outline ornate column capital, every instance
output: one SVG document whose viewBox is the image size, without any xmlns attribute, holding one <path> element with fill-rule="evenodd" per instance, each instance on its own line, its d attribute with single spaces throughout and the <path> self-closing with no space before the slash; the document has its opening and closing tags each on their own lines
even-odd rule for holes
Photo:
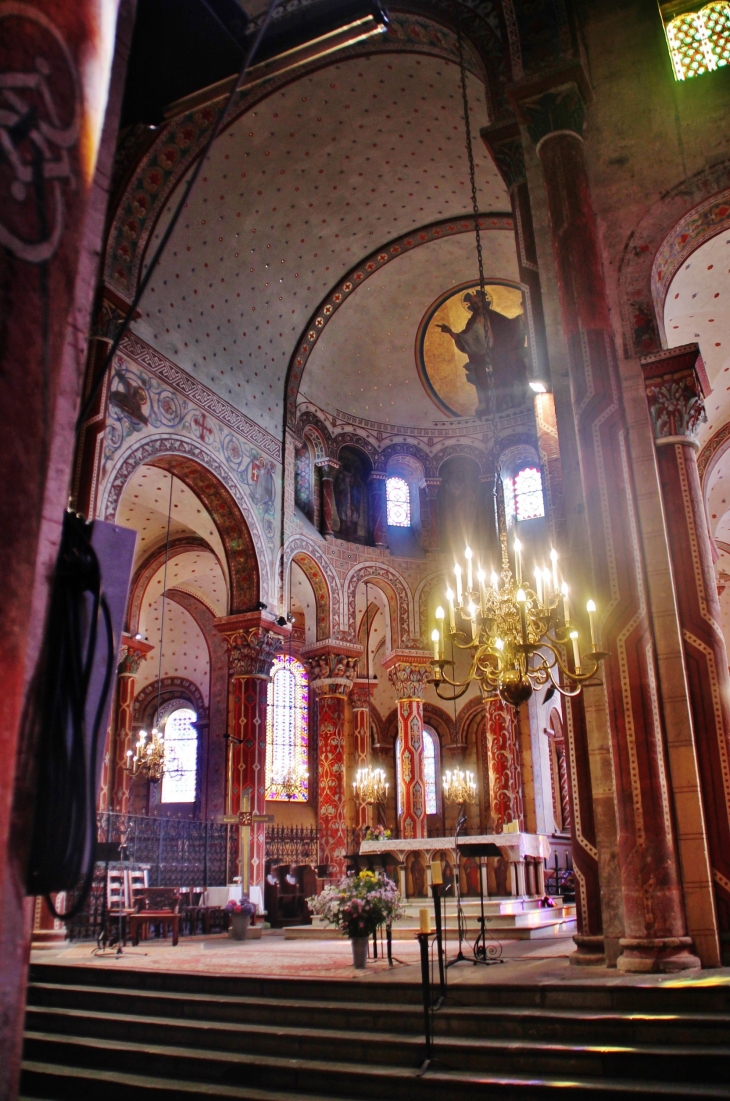
<svg viewBox="0 0 730 1101">
<path fill-rule="evenodd" d="M 361 678 L 354 681 L 350 696 L 351 703 L 353 710 L 367 710 L 371 700 L 374 687 L 377 683 L 377 681 Z"/>
<path fill-rule="evenodd" d="M 320 469 L 321 477 L 325 479 L 334 479 L 342 464 L 337 460 L 328 458 L 315 461 L 314 465 Z"/>
<path fill-rule="evenodd" d="M 152 644 L 127 634 L 123 633 L 120 648 L 120 658 L 117 671 L 119 676 L 135 676 L 139 672 L 140 664 L 154 648 Z"/>
<path fill-rule="evenodd" d="M 413 650 L 394 650 L 383 662 L 383 668 L 387 671 L 390 682 L 395 691 L 397 700 L 415 699 L 423 700 L 427 683 L 432 679 L 431 653 L 427 651 Z"/>
<path fill-rule="evenodd" d="M 335 640 L 327 640 L 301 650 L 300 656 L 306 667 L 309 675 L 309 687 L 317 697 L 336 696 L 345 697 L 349 695 L 357 678 L 359 660 L 362 653 L 362 646 Z"/>
<path fill-rule="evenodd" d="M 508 190 L 526 181 L 526 172 L 521 132 L 518 122 L 514 121 L 503 125 L 487 126 L 480 130 L 480 135 L 498 170 Z"/>
<path fill-rule="evenodd" d="M 291 629 L 289 625 L 280 625 L 273 616 L 258 611 L 222 618 L 216 621 L 214 625 L 223 637 L 227 647 L 229 658 L 229 672 L 235 677 L 255 677 L 268 679 L 274 659 L 289 640 Z"/>
<path fill-rule="evenodd" d="M 558 83 L 554 77 L 549 85 L 545 82 L 524 85 L 511 89 L 511 95 L 519 117 L 526 127 L 530 137 L 538 149 L 542 141 L 551 135 L 562 134 L 573 134 L 582 140 L 585 121 L 585 105 L 588 98 L 589 90 L 583 71 L 562 73 L 563 82 Z"/>
<path fill-rule="evenodd" d="M 697 448 L 696 437 L 698 426 L 706 420 L 704 397 L 711 389 L 697 343 L 691 343 L 683 346 L 654 353 L 641 359 L 647 398 L 657 447 L 684 441 Z"/>
</svg>

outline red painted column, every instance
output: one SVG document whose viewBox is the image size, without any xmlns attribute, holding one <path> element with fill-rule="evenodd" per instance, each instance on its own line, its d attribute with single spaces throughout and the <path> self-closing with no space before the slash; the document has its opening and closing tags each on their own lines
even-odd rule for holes
<svg viewBox="0 0 730 1101">
<path fill-rule="evenodd" d="M 428 678 L 431 674 L 430 653 L 418 651 L 394 651 L 382 665 L 387 670 L 390 682 L 395 691 L 397 701 L 398 733 L 400 739 L 399 770 L 401 815 L 400 820 L 400 836 L 407 839 L 427 837 L 426 787 L 425 782 L 423 744 L 423 699 Z"/>
<path fill-rule="evenodd" d="M 317 701 L 318 757 L 318 809 L 319 863 L 329 865 L 330 875 L 337 877 L 344 875 L 347 849 L 346 797 L 345 716 L 346 701 L 356 677 L 361 647 L 337 642 L 310 647 L 303 651 L 301 657 L 306 662 L 309 674 L 309 686 Z"/>
<path fill-rule="evenodd" d="M 686 928 L 670 793 L 656 655 L 647 604 L 647 578 L 637 531 L 635 494 L 626 447 L 627 428 L 582 139 L 584 107 L 577 85 L 568 84 L 537 97 L 521 100 L 519 106 L 542 163 L 557 273 L 562 322 L 568 346 L 572 402 L 589 533 L 596 600 L 603 611 L 602 645 L 610 654 L 604 666 L 615 786 L 618 846 L 625 929 L 618 969 L 635 971 L 674 970 L 700 966 Z"/>
<path fill-rule="evenodd" d="M 486 720 L 486 742 L 489 782 L 489 791 L 492 829 L 493 833 L 501 833 L 506 824 L 518 822 L 520 830 L 524 830 L 524 817 L 520 761 L 517 725 L 514 710 L 500 699 L 485 702 Z"/>
<path fill-rule="evenodd" d="M 285 648 L 289 628 L 279 626 L 274 619 L 259 612 L 231 616 L 216 621 L 215 627 L 222 635 L 228 648 L 230 687 L 228 762 L 226 781 L 226 817 L 251 814 L 248 868 L 238 866 L 237 874 L 241 875 L 244 891 L 248 885 L 259 885 L 263 891 L 265 863 L 265 823 L 255 818 L 265 814 L 266 734 L 267 693 L 271 667 L 277 654 Z M 248 809 L 244 804 L 248 796 Z"/>
<path fill-rule="evenodd" d="M 704 416 L 705 376 L 698 345 L 693 344 L 646 356 L 642 361 L 648 403 L 655 434 L 657 461 L 679 616 L 705 817 L 705 828 L 710 857 L 723 964 L 730 964 L 730 676 L 706 515 L 696 459 L 696 428 Z"/>
<path fill-rule="evenodd" d="M 334 488 L 334 479 L 340 467 L 339 463 L 334 460 L 328 460 L 319 464 L 321 491 L 321 532 L 323 536 L 333 538 L 336 534 L 334 526 L 336 511 Z"/>
<path fill-rule="evenodd" d="M 129 812 L 129 797 L 131 782 L 129 767 L 128 751 L 133 749 L 133 715 L 135 695 L 135 679 L 142 662 L 153 648 L 150 644 L 124 635 L 122 639 L 121 660 L 118 669 L 114 715 L 109 754 L 109 776 L 111 783 L 111 797 L 108 801 L 112 811 L 125 814 Z"/>
<path fill-rule="evenodd" d="M 353 714 L 355 772 L 370 767 L 370 731 L 369 727 L 370 707 L 370 686 L 367 680 L 357 680 L 353 688 L 350 697 Z M 355 827 L 361 830 L 366 829 L 370 824 L 370 818 L 371 812 L 368 804 L 356 801 Z"/>
</svg>

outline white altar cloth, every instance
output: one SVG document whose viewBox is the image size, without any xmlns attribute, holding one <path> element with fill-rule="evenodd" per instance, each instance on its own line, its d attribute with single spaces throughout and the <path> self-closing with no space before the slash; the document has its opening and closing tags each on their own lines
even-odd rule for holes
<svg viewBox="0 0 730 1101">
<path fill-rule="evenodd" d="M 493 844 L 498 847 L 503 858 L 511 863 L 523 863 L 526 857 L 543 860 L 548 859 L 551 851 L 549 838 L 545 835 L 524 833 L 502 833 L 492 834 L 459 836 L 459 845 L 474 844 Z M 454 836 L 446 837 L 412 839 L 392 838 L 388 840 L 368 841 L 361 842 L 360 855 L 392 853 L 403 863 L 408 852 L 418 851 L 426 853 L 430 862 L 431 854 L 440 850 L 455 851 Z"/>
<path fill-rule="evenodd" d="M 241 896 L 241 885 L 237 884 L 208 888 L 205 894 L 205 905 L 225 907 L 229 901 L 238 901 Z M 263 894 L 260 885 L 251 885 L 248 893 L 250 901 L 256 906 L 256 913 L 261 916 L 264 912 L 263 903 Z"/>
</svg>

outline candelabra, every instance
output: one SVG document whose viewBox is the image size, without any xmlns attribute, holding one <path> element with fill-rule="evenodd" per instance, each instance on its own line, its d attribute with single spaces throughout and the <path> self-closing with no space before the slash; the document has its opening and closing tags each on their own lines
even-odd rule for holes
<svg viewBox="0 0 730 1101">
<path fill-rule="evenodd" d="M 578 630 L 571 619 L 568 584 L 559 576 L 557 551 L 550 551 L 551 568 L 535 566 L 533 588 L 523 579 L 521 542 L 514 539 L 514 576 L 511 568 L 508 547 L 503 484 L 498 470 L 495 481 L 495 497 L 502 564 L 501 575 L 492 572 L 489 582 L 480 564 L 474 572 L 474 554 L 467 545 L 464 568 L 457 562 L 454 567 L 456 593 L 446 588 L 449 620 L 448 636 L 456 648 L 470 653 L 470 667 L 464 681 L 453 680 L 445 671 L 455 663 L 444 659 L 444 609 L 436 609 L 437 624 L 431 635 L 434 648 L 434 686 L 441 699 L 459 698 L 476 679 L 485 698 L 499 697 L 516 708 L 528 700 L 534 689 L 548 684 L 565 696 L 576 696 L 594 675 L 607 654 L 598 648 L 595 617 L 597 605 L 590 599 L 587 604 L 592 650 L 581 656 Z M 452 688 L 451 694 L 445 694 L 444 685 Z M 573 664 L 565 658 L 569 652 Z M 457 611 L 461 621 L 457 627 Z"/>
<path fill-rule="evenodd" d="M 353 786 L 354 796 L 359 802 L 370 805 L 382 804 L 386 802 L 389 785 L 385 780 L 385 773 L 383 769 L 374 769 L 367 767 L 358 770 Z"/>
<path fill-rule="evenodd" d="M 156 783 L 160 782 L 165 772 L 165 752 L 164 741 L 159 730 L 155 727 L 149 735 L 144 729 L 140 731 L 139 738 L 134 750 L 127 750 L 127 770 L 134 776 L 140 775 L 151 782 Z"/>
<path fill-rule="evenodd" d="M 477 788 L 473 773 L 456 768 L 445 772 L 442 782 L 444 799 L 447 804 L 462 805 L 469 803 L 475 803 L 477 798 Z"/>
</svg>

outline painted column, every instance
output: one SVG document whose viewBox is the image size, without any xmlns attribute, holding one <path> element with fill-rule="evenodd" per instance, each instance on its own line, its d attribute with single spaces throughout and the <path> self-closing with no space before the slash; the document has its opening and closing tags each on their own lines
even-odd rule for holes
<svg viewBox="0 0 730 1101">
<path fill-rule="evenodd" d="M 316 464 L 320 469 L 321 501 L 320 529 L 323 536 L 333 538 L 335 537 L 334 523 L 336 514 L 336 507 L 334 489 L 334 480 L 340 465 L 336 460 L 329 460 Z"/>
<path fill-rule="evenodd" d="M 406 839 L 427 837 L 426 786 L 425 782 L 423 740 L 423 699 L 427 681 L 432 673 L 430 653 L 419 651 L 393 651 L 383 664 L 396 695 L 398 720 L 398 734 L 400 739 L 399 772 L 401 813 L 400 818 L 400 836 Z"/>
<path fill-rule="evenodd" d="M 361 648 L 355 645 L 333 641 L 307 648 L 300 654 L 309 672 L 309 687 L 317 702 L 318 750 L 318 811 L 319 863 L 329 865 L 330 875 L 337 877 L 344 875 L 347 851 L 345 730 L 346 720 L 346 702 L 356 678 Z"/>
<path fill-rule="evenodd" d="M 543 168 L 564 333 L 567 341 L 572 400 L 597 602 L 604 611 L 601 625 L 602 647 L 610 653 L 604 667 L 612 753 L 625 936 L 619 941 L 623 952 L 617 967 L 631 971 L 675 970 L 700 966 L 687 932 L 673 819 L 656 654 L 647 598 L 648 582 L 639 538 L 635 491 L 626 444 L 628 434 L 595 221 L 583 151 L 584 105 L 577 85 L 567 84 L 536 97 L 521 100 L 519 106 Z"/>
<path fill-rule="evenodd" d="M 358 770 L 368 768 L 370 764 L 370 731 L 369 727 L 371 686 L 367 680 L 357 680 L 351 692 L 350 698 L 353 715 L 354 739 L 354 753 L 355 775 Z M 355 826 L 362 831 L 370 825 L 371 810 L 368 804 L 356 801 Z"/>
<path fill-rule="evenodd" d="M 289 629 L 278 625 L 274 619 L 259 612 L 231 616 L 216 621 L 215 627 L 222 634 L 228 649 L 229 673 L 229 717 L 228 763 L 226 781 L 226 818 L 239 816 L 240 829 L 249 829 L 249 868 L 241 867 L 240 849 L 237 874 L 241 875 L 244 888 L 249 884 L 260 886 L 263 892 L 265 863 L 265 822 L 255 820 L 265 816 L 266 744 L 267 693 L 272 664 L 276 655 L 284 650 L 288 641 Z"/>
<path fill-rule="evenodd" d="M 387 528 L 387 517 L 386 484 L 387 476 L 384 472 L 374 471 L 370 475 L 368 480 L 372 538 L 375 546 L 388 547 Z"/>
<path fill-rule="evenodd" d="M 121 658 L 118 668 L 114 717 L 108 753 L 109 761 L 108 772 L 111 783 L 111 797 L 108 803 L 112 811 L 125 814 L 129 813 L 129 797 L 131 782 L 128 753 L 133 750 L 133 714 L 135 694 L 135 679 L 142 662 L 153 648 L 149 643 L 122 635 Z"/>
<path fill-rule="evenodd" d="M 548 381 L 549 373 L 543 305 L 531 204 L 526 174 L 522 138 L 517 121 L 483 128 L 480 133 L 509 191 L 514 224 L 519 276 L 525 290 L 525 318 L 532 361 L 528 366 L 528 377 Z"/>
<path fill-rule="evenodd" d="M 651 354 L 641 360 L 647 396 L 655 437 L 657 462 L 683 642 L 683 648 L 704 809 L 704 830 L 709 850 L 723 963 L 730 963 L 730 676 L 703 496 L 696 460 L 696 429 L 705 416 L 703 397 L 710 390 L 697 343 Z"/>
<path fill-rule="evenodd" d="M 574 938 L 577 952 L 569 958 L 574 965 L 603 965 L 605 961 L 597 840 L 585 699 L 582 695 L 564 699 L 565 729 L 564 753 L 570 812 L 565 822 L 569 824 L 576 889 L 577 933 Z M 548 522 L 553 545 L 561 549 L 567 543 L 562 468 L 554 395 L 549 393 L 535 395 L 534 406 Z"/>
<path fill-rule="evenodd" d="M 422 514 L 421 520 L 423 537 L 423 545 L 425 550 L 440 550 L 440 538 L 438 508 L 438 495 L 442 480 L 438 478 L 426 478 L 424 484 L 425 488 L 426 508 Z"/>
<path fill-rule="evenodd" d="M 520 830 L 524 830 L 524 819 L 521 772 L 517 725 L 514 709 L 499 699 L 485 701 L 486 725 L 485 729 L 489 784 L 489 795 L 492 833 L 501 833 L 505 825 L 518 822 Z"/>
</svg>

